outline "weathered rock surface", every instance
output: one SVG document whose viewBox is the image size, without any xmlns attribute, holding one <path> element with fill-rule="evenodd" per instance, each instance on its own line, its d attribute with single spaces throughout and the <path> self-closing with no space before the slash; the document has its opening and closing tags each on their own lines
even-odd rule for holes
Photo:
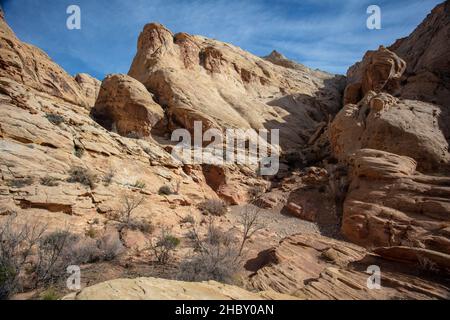
<svg viewBox="0 0 450 320">
<path fill-rule="evenodd" d="M 405 62 L 394 53 L 382 46 L 377 51 L 368 51 L 361 62 L 356 64 L 350 68 L 347 74 L 347 85 L 344 96 L 344 105 L 351 103 L 356 104 L 370 91 L 374 91 L 378 93 L 382 91 L 393 93 L 398 88 L 400 79 L 406 68 Z"/>
<path fill-rule="evenodd" d="M 426 280 L 419 274 L 404 274 L 405 269 L 401 270 L 402 266 L 369 254 L 362 248 L 355 245 L 316 235 L 298 235 L 291 236 L 281 241 L 279 245 L 265 252 L 260 253 L 259 257 L 247 263 L 247 267 L 256 269 L 254 273 L 249 279 L 248 287 L 260 290 L 271 290 L 305 299 L 325 300 L 344 299 L 370 300 L 375 299 L 449 299 L 448 284 L 439 285 L 430 280 Z M 367 281 L 370 275 L 366 271 L 369 265 L 378 265 L 381 269 L 381 289 L 372 290 L 368 288 Z"/>
<path fill-rule="evenodd" d="M 88 103 L 78 83 L 59 66 L 50 59 L 47 54 L 38 48 L 20 41 L 6 23 L 3 17 L 0 17 L 0 77 L 6 77 L 28 86 L 38 91 L 43 92 L 72 103 L 87 107 Z"/>
<path fill-rule="evenodd" d="M 132 135 L 136 135 L 140 137 L 145 137 L 149 136 L 153 127 L 164 118 L 164 112 L 160 105 L 155 103 L 152 96 L 140 82 L 126 75 L 115 74 L 107 76 L 102 83 L 98 97 L 92 112 L 93 117 L 105 128 L 118 133 L 124 136 Z"/>
<path fill-rule="evenodd" d="M 432 250 L 443 253 L 450 259 L 450 244 L 449 235 L 447 231 L 450 219 L 450 178 L 431 175 L 426 175 L 416 171 L 416 163 L 413 159 L 377 150 L 363 149 L 356 153 L 352 159 L 352 168 L 350 189 L 344 204 L 343 231 L 344 235 L 353 242 L 369 247 L 404 246 Z"/>
<path fill-rule="evenodd" d="M 85 73 L 80 73 L 75 76 L 75 81 L 80 85 L 81 89 L 81 90 L 85 96 L 89 107 L 93 107 L 94 106 L 98 96 L 100 89 L 101 85 L 101 81 Z"/>
<path fill-rule="evenodd" d="M 411 157 L 417 161 L 419 169 L 430 172 L 448 169 L 450 162 L 449 146 L 445 131 L 441 130 L 442 121 L 450 121 L 450 115 L 439 106 L 419 101 L 398 99 L 386 93 L 377 94 L 371 91 L 357 104 L 347 104 L 336 117 L 331 126 L 330 138 L 334 154 L 342 161 L 346 161 L 350 155 L 362 148 L 371 148 Z"/>
<path fill-rule="evenodd" d="M 401 79 L 402 85 L 400 93 L 403 98 L 424 101 L 437 104 L 448 108 L 450 104 L 450 83 L 449 79 L 450 61 L 450 57 L 448 53 L 450 49 L 449 32 L 450 34 L 450 2 L 445 0 L 442 4 L 438 5 L 416 29 L 410 36 L 399 40 L 388 48 L 405 61 L 407 65 L 406 71 Z"/>
<path fill-rule="evenodd" d="M 119 279 L 109 281 L 85 288 L 78 293 L 66 296 L 63 300 L 263 300 L 294 300 L 295 298 L 291 296 L 269 291 L 257 293 L 253 293 L 237 287 L 223 284 L 213 281 L 198 283 L 169 280 L 153 278 L 139 278 L 135 279 Z"/>
<path fill-rule="evenodd" d="M 204 129 L 210 128 L 271 129 L 280 129 L 281 145 L 285 147 L 297 147 L 306 143 L 318 123 L 327 120 L 329 115 L 338 112 L 342 86 L 342 78 L 322 72 L 311 71 L 307 69 L 292 69 L 280 66 L 250 54 L 232 45 L 198 36 L 189 35 L 184 33 L 173 35 L 171 31 L 159 24 L 152 23 L 145 26 L 139 38 L 137 53 L 128 74 L 143 83 L 149 91 L 153 93 L 158 103 L 166 108 L 169 119 L 169 129 L 179 126 L 192 130 L 194 121 L 202 121 Z"/>
</svg>

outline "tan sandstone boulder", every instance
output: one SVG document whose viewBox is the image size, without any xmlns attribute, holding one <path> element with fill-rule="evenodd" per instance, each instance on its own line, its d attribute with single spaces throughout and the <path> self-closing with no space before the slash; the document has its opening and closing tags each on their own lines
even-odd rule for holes
<svg viewBox="0 0 450 320">
<path fill-rule="evenodd" d="M 93 116 L 101 125 L 107 129 L 118 133 L 124 136 L 132 135 L 143 136 L 149 136 L 152 129 L 156 124 L 164 118 L 164 112 L 160 105 L 155 102 L 152 96 L 140 82 L 126 75 L 115 74 L 107 76 L 102 83 L 98 97 L 92 112 Z"/>
<path fill-rule="evenodd" d="M 86 97 L 86 99 L 89 105 L 89 107 L 93 107 L 94 106 L 98 96 L 100 89 L 101 85 L 101 81 L 85 73 L 80 73 L 75 76 L 75 80 L 80 86 L 83 93 Z"/>
<path fill-rule="evenodd" d="M 154 278 L 138 278 L 136 279 L 119 279 L 109 281 L 85 288 L 78 293 L 69 295 L 63 298 L 63 300 L 291 300 L 295 299 L 294 297 L 277 293 L 272 291 L 268 291 L 257 293 L 253 293 L 237 287 L 223 284 L 213 281 L 197 283 L 193 282 L 186 282 Z"/>
<path fill-rule="evenodd" d="M 401 94 L 403 98 L 425 101 L 441 105 L 447 108 L 450 104 L 450 84 L 448 76 L 450 68 L 450 56 L 448 53 L 450 49 L 449 32 L 450 34 L 450 1 L 444 1 L 443 3 L 434 8 L 424 21 L 421 23 L 411 35 L 405 38 L 397 40 L 389 49 L 394 52 L 407 63 L 406 71 L 401 79 L 402 83 Z"/>
</svg>

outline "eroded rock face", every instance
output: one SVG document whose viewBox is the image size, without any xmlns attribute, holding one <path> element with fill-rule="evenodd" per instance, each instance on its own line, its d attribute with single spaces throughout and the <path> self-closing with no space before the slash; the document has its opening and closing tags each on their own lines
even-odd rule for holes
<svg viewBox="0 0 450 320">
<path fill-rule="evenodd" d="M 213 281 L 198 283 L 169 280 L 153 278 L 139 278 L 135 279 L 120 279 L 109 281 L 85 288 L 78 293 L 66 296 L 63 300 L 294 300 L 295 298 L 290 296 L 281 294 L 271 291 L 257 293 L 253 293 L 237 287 L 223 284 Z"/>
<path fill-rule="evenodd" d="M 347 85 L 344 96 L 344 105 L 349 104 L 357 104 L 370 90 L 378 93 L 383 91 L 393 93 L 396 91 L 399 85 L 399 81 L 406 68 L 406 63 L 394 53 L 382 46 L 376 51 L 368 51 L 362 61 L 350 68 L 347 74 Z"/>
<path fill-rule="evenodd" d="M 80 73 L 75 76 L 75 80 L 80 86 L 83 93 L 84 94 L 89 105 L 89 107 L 93 107 L 94 106 L 98 96 L 100 89 L 101 85 L 101 81 L 85 73 Z"/>
<path fill-rule="evenodd" d="M 350 166 L 350 187 L 344 203 L 342 226 L 342 231 L 346 238 L 368 248 L 381 247 L 375 251 L 386 258 L 418 265 L 427 262 L 438 270 L 449 273 L 448 266 L 450 237 L 447 231 L 449 222 L 450 176 L 449 131 L 450 115 L 448 111 L 449 92 L 448 88 L 449 58 L 443 51 L 448 51 L 449 13 L 450 3 L 447 1 L 435 8 L 420 26 L 408 37 L 398 41 L 388 49 L 382 48 L 375 52 L 368 52 L 362 61 L 349 69 L 344 108 L 335 118 L 330 129 L 330 140 L 334 155 L 343 163 Z"/>
<path fill-rule="evenodd" d="M 407 99 L 419 100 L 437 104 L 448 108 L 450 104 L 450 83 L 449 79 L 450 65 L 450 56 L 448 53 L 450 49 L 449 35 L 450 31 L 450 2 L 447 1 L 437 6 L 417 28 L 410 36 L 399 40 L 388 48 L 394 52 L 407 63 L 406 71 L 401 79 L 402 83 L 401 96 Z"/>
<path fill-rule="evenodd" d="M 166 108 L 169 119 L 169 128 L 183 127 L 192 130 L 194 121 L 202 121 L 204 129 L 212 128 L 269 129 L 280 129 L 281 145 L 285 147 L 295 147 L 306 143 L 320 122 L 328 120 L 328 114 L 338 112 L 343 79 L 323 72 L 309 70 L 308 68 L 287 68 L 257 57 L 231 45 L 199 36 L 195 36 L 184 33 L 174 35 L 166 28 L 159 24 L 153 23 L 145 26 L 139 38 L 137 53 L 128 74 L 143 83 L 149 91 L 153 93 L 160 104 Z"/>
<path fill-rule="evenodd" d="M 437 284 L 425 279 L 419 274 L 404 272 L 406 268 L 400 264 L 393 263 L 378 256 L 369 254 L 362 248 L 355 245 L 317 235 L 300 234 L 291 236 L 281 241 L 279 245 L 265 252 L 261 252 L 257 258 L 249 262 L 247 267 L 256 269 L 253 275 L 249 277 L 248 286 L 253 289 L 262 290 L 270 290 L 295 296 L 301 299 L 328 300 L 353 299 L 360 300 L 405 298 L 410 299 L 448 299 L 448 286 Z M 366 271 L 369 265 L 377 265 L 382 269 L 381 280 L 382 287 L 378 290 L 372 290 L 368 288 L 367 283 L 368 275 Z M 388 252 L 383 252 L 384 256 L 388 256 Z"/>
<path fill-rule="evenodd" d="M 20 41 L 6 23 L 2 16 L 0 19 L 0 77 L 4 77 L 9 78 L 26 85 L 41 92 L 43 92 L 72 103 L 87 107 L 88 103 L 78 83 L 59 66 L 50 59 L 43 51 L 38 48 Z"/>
<path fill-rule="evenodd" d="M 149 136 L 153 127 L 164 118 L 164 110 L 153 99 L 151 95 L 141 83 L 126 75 L 115 74 L 107 76 L 102 83 L 98 97 L 92 112 L 93 117 L 104 127 L 109 130 L 116 132 L 124 136 L 135 135 L 142 137 Z"/>
<path fill-rule="evenodd" d="M 450 246 L 449 235 L 447 231 L 450 214 L 450 186 L 450 178 L 422 174 L 416 170 L 416 163 L 413 159 L 377 150 L 361 149 L 352 158 L 352 169 L 350 189 L 344 204 L 344 213 L 342 231 L 347 238 L 356 243 L 369 247 L 405 246 L 432 250 L 444 253 L 450 258 Z"/>
<path fill-rule="evenodd" d="M 363 148 L 376 149 L 411 157 L 417 161 L 420 170 L 430 172 L 449 169 L 450 157 L 448 146 L 448 138 L 445 131 L 440 129 L 445 121 L 450 121 L 449 114 L 438 106 L 419 101 L 398 99 L 386 93 L 377 94 L 371 91 L 357 104 L 347 104 L 336 117 L 331 126 L 330 136 L 333 152 L 340 160 L 345 161 L 355 152 Z"/>
</svg>

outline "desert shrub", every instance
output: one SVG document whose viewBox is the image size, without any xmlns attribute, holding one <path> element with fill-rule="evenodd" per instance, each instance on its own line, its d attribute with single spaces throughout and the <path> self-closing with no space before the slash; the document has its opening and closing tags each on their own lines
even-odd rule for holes
<svg viewBox="0 0 450 320">
<path fill-rule="evenodd" d="M 69 172 L 69 176 L 70 176 L 67 181 L 71 183 L 80 183 L 84 185 L 88 186 L 93 189 L 95 186 L 97 182 L 97 175 L 93 173 L 93 172 L 86 168 L 80 167 L 72 167 Z"/>
<path fill-rule="evenodd" d="M 67 266 L 79 263 L 79 251 L 73 250 L 75 246 L 79 241 L 79 237 L 67 231 L 57 231 L 46 235 L 41 238 L 38 244 L 37 253 L 37 262 L 33 269 L 35 287 L 52 284 L 59 280 L 65 274 Z"/>
<path fill-rule="evenodd" d="M 97 246 L 101 253 L 100 259 L 104 261 L 112 261 L 122 253 L 123 253 L 125 249 L 122 243 L 118 234 L 109 234 L 105 235 L 97 241 Z"/>
<path fill-rule="evenodd" d="M 8 299 L 12 295 L 18 292 L 22 289 L 23 275 L 28 259 L 31 255 L 33 247 L 38 243 L 46 228 L 28 224 L 22 225 L 17 224 L 16 215 L 10 215 L 0 226 L 0 300 Z"/>
<path fill-rule="evenodd" d="M 164 185 L 160 187 L 158 192 L 160 196 L 161 195 L 172 195 L 174 193 L 171 187 L 167 185 Z"/>
<path fill-rule="evenodd" d="M 111 260 L 118 256 L 124 249 L 117 232 L 116 237 L 110 236 L 104 236 L 98 240 L 84 238 L 66 231 L 58 231 L 45 234 L 46 226 L 17 223 L 16 216 L 11 216 L 0 227 L 0 299 L 6 299 L 16 293 L 21 291 L 25 282 L 36 288 L 51 286 L 60 280 L 66 275 L 68 265 L 79 265 L 96 261 Z"/>
<path fill-rule="evenodd" d="M 264 188 L 260 186 L 253 186 L 255 187 L 251 187 L 248 191 L 248 195 L 250 200 L 250 202 L 254 202 L 258 200 L 264 193 Z"/>
<path fill-rule="evenodd" d="M 185 224 L 194 224 L 195 222 L 195 218 L 191 215 L 187 215 L 189 216 L 183 217 L 180 221 L 180 223 Z"/>
<path fill-rule="evenodd" d="M 16 178 L 7 182 L 8 186 L 11 187 L 17 188 L 21 188 L 32 185 L 34 183 L 34 179 L 31 177 L 25 177 L 23 178 Z"/>
<path fill-rule="evenodd" d="M 40 180 L 41 185 L 48 186 L 52 187 L 60 185 L 59 184 L 58 179 L 54 177 L 48 175 L 44 177 L 39 178 L 41 179 Z"/>
<path fill-rule="evenodd" d="M 251 205 L 247 205 L 243 207 L 241 212 L 239 222 L 242 228 L 242 237 L 241 244 L 239 248 L 239 257 L 242 253 L 247 241 L 255 234 L 266 227 L 266 224 L 262 222 L 261 215 L 260 216 L 261 209 L 255 206 Z"/>
<path fill-rule="evenodd" d="M 211 219 L 207 233 L 202 239 L 198 234 L 194 226 L 189 234 L 189 238 L 193 241 L 194 250 L 193 254 L 181 262 L 177 278 L 184 281 L 204 281 L 213 280 L 225 283 L 233 283 L 236 274 L 241 266 L 242 262 L 239 257 L 239 248 L 235 239 L 232 237 L 230 232 L 225 232 L 216 227 Z"/>
<path fill-rule="evenodd" d="M 103 176 L 102 181 L 105 186 L 109 186 L 112 182 L 115 175 L 115 172 L 112 170 L 110 170 Z"/>
<path fill-rule="evenodd" d="M 77 146 L 75 146 L 74 153 L 75 156 L 81 159 L 83 156 L 85 152 L 85 149 L 81 147 Z"/>
<path fill-rule="evenodd" d="M 149 221 L 132 219 L 128 224 L 127 227 L 130 229 L 134 230 L 138 230 L 142 232 L 143 233 L 152 234 L 155 228 L 153 224 Z"/>
<path fill-rule="evenodd" d="M 96 229 L 91 226 L 86 230 L 85 234 L 86 236 L 93 239 L 97 237 L 98 233 Z"/>
<path fill-rule="evenodd" d="M 222 216 L 226 214 L 228 210 L 228 206 L 227 205 L 224 201 L 220 200 L 212 199 L 210 199 L 203 202 L 199 205 L 199 209 L 205 214 L 209 214 L 215 216 Z"/>
<path fill-rule="evenodd" d="M 49 288 L 40 294 L 40 299 L 43 300 L 50 300 L 48 301 L 54 300 L 58 300 L 59 298 L 59 296 L 55 289 L 51 288 Z"/>
<path fill-rule="evenodd" d="M 47 120 L 53 124 L 55 125 L 59 125 L 65 121 L 64 117 L 60 115 L 51 113 L 47 113 L 46 116 Z"/>
<path fill-rule="evenodd" d="M 146 183 L 141 180 L 137 180 L 132 186 L 132 187 L 140 189 L 144 189 L 146 187 Z"/>
<path fill-rule="evenodd" d="M 172 235 L 168 230 L 164 228 L 161 232 L 161 234 L 157 239 L 156 243 L 151 245 L 151 249 L 155 257 L 159 263 L 163 264 L 167 264 L 171 258 L 173 252 L 180 243 L 180 239 Z"/>
</svg>

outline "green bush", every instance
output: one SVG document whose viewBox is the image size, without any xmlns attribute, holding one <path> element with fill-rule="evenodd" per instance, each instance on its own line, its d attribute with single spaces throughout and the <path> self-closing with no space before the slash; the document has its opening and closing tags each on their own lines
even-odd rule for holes
<svg viewBox="0 0 450 320">
<path fill-rule="evenodd" d="M 87 168 L 79 167 L 74 167 L 69 170 L 69 174 L 70 176 L 67 181 L 71 183 L 80 183 L 84 185 L 88 186 L 93 189 L 95 188 L 95 184 L 97 183 L 97 175 L 96 175 L 88 169 Z"/>
<path fill-rule="evenodd" d="M 40 181 L 41 185 L 48 186 L 52 187 L 60 185 L 59 184 L 58 179 L 54 177 L 50 176 L 46 175 L 48 176 L 42 177 L 41 177 Z"/>
<path fill-rule="evenodd" d="M 209 214 L 215 216 L 222 216 L 226 214 L 228 210 L 228 206 L 227 205 L 224 201 L 220 200 L 212 199 L 210 199 L 203 202 L 199 205 L 199 209 L 205 214 Z"/>
<path fill-rule="evenodd" d="M 65 120 L 63 116 L 56 114 L 51 113 L 47 113 L 46 116 L 47 120 L 53 124 L 56 125 L 60 125 L 60 124 L 65 122 Z"/>
<path fill-rule="evenodd" d="M 158 193 L 160 194 L 158 195 L 172 195 L 173 193 L 173 191 L 171 187 L 167 185 L 162 185 L 164 186 L 161 186 Z"/>
</svg>

